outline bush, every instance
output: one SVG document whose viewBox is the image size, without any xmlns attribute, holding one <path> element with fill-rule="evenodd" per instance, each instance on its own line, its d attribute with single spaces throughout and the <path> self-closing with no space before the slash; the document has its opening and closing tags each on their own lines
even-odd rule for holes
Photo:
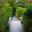
<svg viewBox="0 0 32 32">
<path fill-rule="evenodd" d="M 12 14 L 13 8 L 8 5 L 10 4 L 7 3 L 5 4 L 0 7 L 0 21 L 1 25 L 0 23 L 1 27 L 1 31 L 6 32 L 7 28 L 6 30 L 8 19 L 8 18 L 12 16 Z"/>
<path fill-rule="evenodd" d="M 24 14 L 25 11 L 26 13 L 26 8 L 18 7 L 17 6 L 16 12 L 16 16 L 20 16 Z"/>
<path fill-rule="evenodd" d="M 32 5 L 29 5 L 27 8 L 27 10 L 25 14 L 24 12 L 25 17 L 24 15 L 24 20 L 25 30 L 28 32 L 30 31 L 30 27 L 32 27 Z"/>
<path fill-rule="evenodd" d="M 32 4 L 31 4 L 27 7 L 27 11 L 28 12 L 24 13 L 27 17 L 31 18 L 32 16 Z"/>
</svg>

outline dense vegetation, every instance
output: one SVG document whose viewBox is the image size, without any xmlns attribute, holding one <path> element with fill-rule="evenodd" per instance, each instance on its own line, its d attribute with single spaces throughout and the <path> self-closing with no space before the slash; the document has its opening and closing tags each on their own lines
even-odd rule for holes
<svg viewBox="0 0 32 32">
<path fill-rule="evenodd" d="M 7 3 L 7 0 L 6 1 L 5 3 L 1 3 L 0 6 L 0 27 L 1 31 L 6 32 L 7 28 L 7 24 L 9 17 L 13 16 L 13 7 L 16 6 L 16 16 L 19 17 L 19 16 L 22 17 L 23 15 L 23 19 L 24 21 L 23 22 L 25 26 L 25 30 L 29 32 L 28 30 L 31 26 L 32 28 L 32 3 L 29 3 L 28 5 L 28 1 L 25 5 L 25 1 L 27 0 L 24 1 L 24 0 L 23 1 L 22 3 L 21 1 L 16 3 L 16 4 L 13 2 L 9 2 L 12 0 L 9 0 Z M 14 4 L 16 5 L 13 5 Z"/>
</svg>

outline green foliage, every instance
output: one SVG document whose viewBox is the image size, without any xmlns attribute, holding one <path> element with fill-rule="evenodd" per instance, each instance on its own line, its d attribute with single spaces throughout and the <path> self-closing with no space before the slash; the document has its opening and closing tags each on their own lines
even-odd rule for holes
<svg viewBox="0 0 32 32">
<path fill-rule="evenodd" d="M 27 3 L 26 5 L 25 2 L 26 0 L 20 0 L 21 1 L 16 4 L 16 2 L 14 2 L 13 1 L 11 2 L 11 0 L 8 0 L 7 1 L 5 0 L 5 2 L 3 2 L 2 4 L 0 4 L 0 25 L 2 26 L 0 27 L 2 31 L 5 31 L 6 32 L 7 22 L 8 22 L 8 19 L 9 17 L 13 16 L 12 12 L 13 13 L 13 8 L 14 6 L 16 6 L 16 16 L 21 16 L 22 17 L 22 15 L 24 20 L 23 22 L 26 28 L 29 28 L 31 26 L 32 23 L 32 3 L 29 4 Z M 25 7 L 25 8 L 22 8 L 22 7 Z M 26 6 L 28 6 L 27 8 Z M 8 3 L 7 2 L 8 1 Z M 13 7 L 12 6 L 13 6 Z M 24 16 L 23 16 L 24 15 Z"/>
<path fill-rule="evenodd" d="M 13 8 L 9 6 L 11 5 L 9 3 L 5 3 L 7 4 L 0 5 L 0 21 L 1 25 L 0 23 L 1 27 L 1 30 L 5 32 L 6 30 L 8 19 L 8 18 L 12 16 L 12 14 Z"/>
<path fill-rule="evenodd" d="M 25 17 L 24 15 L 24 23 L 26 31 L 28 30 L 28 28 L 32 27 L 32 4 L 31 4 L 26 8 L 27 10 L 25 14 L 24 12 Z"/>
<path fill-rule="evenodd" d="M 32 18 L 32 4 L 31 4 L 27 7 L 27 11 L 28 12 L 24 13 L 27 17 Z"/>
<path fill-rule="evenodd" d="M 18 7 L 17 6 L 16 12 L 16 16 L 20 16 L 24 14 L 25 11 L 26 13 L 26 8 Z"/>
</svg>

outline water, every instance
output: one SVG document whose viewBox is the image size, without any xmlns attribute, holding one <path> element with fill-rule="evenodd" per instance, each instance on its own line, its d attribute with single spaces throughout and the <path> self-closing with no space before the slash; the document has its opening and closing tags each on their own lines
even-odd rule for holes
<svg viewBox="0 0 32 32">
<path fill-rule="evenodd" d="M 11 17 L 10 17 L 8 22 L 9 24 L 9 32 L 23 32 L 24 30 L 23 26 L 21 22 L 21 20 L 17 19 L 18 18 L 14 16 L 11 20 Z"/>
</svg>

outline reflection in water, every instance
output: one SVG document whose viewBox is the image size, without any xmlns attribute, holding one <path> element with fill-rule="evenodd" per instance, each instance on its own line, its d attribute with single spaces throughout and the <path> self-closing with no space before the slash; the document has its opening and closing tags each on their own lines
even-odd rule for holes
<svg viewBox="0 0 32 32">
<path fill-rule="evenodd" d="M 11 20 L 11 17 L 10 17 L 8 22 L 9 24 L 9 31 L 12 32 L 23 32 L 24 30 L 23 25 L 22 25 L 20 20 L 16 19 L 18 18 L 14 16 Z"/>
</svg>

